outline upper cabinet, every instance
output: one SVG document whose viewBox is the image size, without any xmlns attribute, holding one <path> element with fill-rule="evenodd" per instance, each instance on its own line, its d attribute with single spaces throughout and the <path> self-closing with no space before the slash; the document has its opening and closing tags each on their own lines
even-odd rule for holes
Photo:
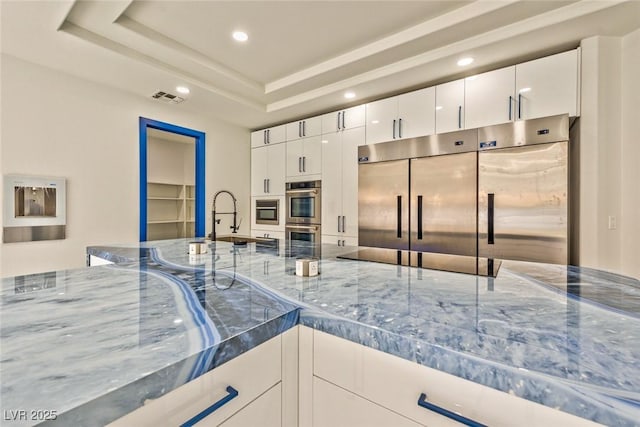
<svg viewBox="0 0 640 427">
<path fill-rule="evenodd" d="M 251 135 L 251 147 L 254 148 L 262 146 L 271 144 L 275 144 L 285 142 L 286 138 L 286 125 L 281 125 L 270 128 L 254 132 Z"/>
<path fill-rule="evenodd" d="M 365 122 L 365 105 L 358 106 L 326 114 L 322 116 L 322 133 L 324 134 L 341 131 L 357 127 L 364 126 Z"/>
<path fill-rule="evenodd" d="M 322 131 L 321 125 L 322 121 L 321 116 L 311 118 L 302 120 L 286 124 L 286 140 L 291 141 L 306 137 L 310 137 L 320 135 Z"/>
<path fill-rule="evenodd" d="M 275 144 L 257 148 L 251 149 L 251 180 L 252 184 L 251 191 L 252 196 L 275 195 L 285 195 L 285 144 Z"/>
<path fill-rule="evenodd" d="M 435 127 L 436 133 L 444 133 L 464 129 L 464 113 L 465 83 L 464 79 L 461 79 L 436 86 L 435 89 L 436 94 L 435 109 L 436 124 Z"/>
<path fill-rule="evenodd" d="M 516 119 L 521 120 L 568 113 L 570 117 L 579 115 L 578 77 L 579 71 L 579 49 L 566 52 L 546 57 L 516 65 L 515 92 L 517 104 Z"/>
<path fill-rule="evenodd" d="M 435 87 L 428 88 L 373 102 L 366 105 L 366 144 L 371 144 L 393 140 L 427 135 L 435 133 L 435 116 L 434 112 L 435 102 Z"/>
<path fill-rule="evenodd" d="M 464 112 L 465 117 L 464 127 L 469 129 L 514 121 L 516 103 L 514 94 L 516 74 L 516 67 L 512 66 L 465 78 L 464 91 L 465 95 Z"/>
<path fill-rule="evenodd" d="M 287 142 L 286 145 L 286 174 L 287 178 L 308 177 L 311 175 L 319 175 L 322 171 L 322 157 L 321 136 L 317 136 L 309 137 Z"/>
</svg>

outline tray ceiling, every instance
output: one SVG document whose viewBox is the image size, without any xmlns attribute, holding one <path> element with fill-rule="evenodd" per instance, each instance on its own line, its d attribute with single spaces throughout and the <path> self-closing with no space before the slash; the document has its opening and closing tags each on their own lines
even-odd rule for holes
<svg viewBox="0 0 640 427">
<path fill-rule="evenodd" d="M 0 2 L 2 23 L 2 52 L 146 97 L 159 90 L 173 91 L 177 85 L 186 85 L 192 90 L 183 103 L 166 107 L 206 112 L 220 119 L 251 128 L 282 122 L 351 105 L 576 47 L 581 39 L 594 35 L 623 35 L 640 27 L 640 1 L 601 1 L 169 1 L 5 1 Z M 235 42 L 230 36 L 235 29 L 247 32 L 250 39 L 244 43 Z M 476 59 L 471 66 L 462 69 L 455 64 L 461 56 L 471 56 Z M 349 102 L 342 97 L 346 90 L 354 91 L 357 97 Z"/>
</svg>

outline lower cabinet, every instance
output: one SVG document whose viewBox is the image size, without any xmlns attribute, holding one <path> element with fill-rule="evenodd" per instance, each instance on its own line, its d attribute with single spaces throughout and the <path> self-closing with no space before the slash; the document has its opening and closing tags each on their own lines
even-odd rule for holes
<svg viewBox="0 0 640 427">
<path fill-rule="evenodd" d="M 281 427 L 282 423 L 282 388 L 280 382 L 220 425 L 220 427 L 248 427 L 252 426 L 271 427 Z M 206 427 L 206 424 L 201 425 Z"/>
<path fill-rule="evenodd" d="M 332 235 L 326 235 L 322 234 L 322 244 L 330 244 L 342 247 L 345 246 L 358 246 L 358 237 L 347 237 L 339 235 L 338 236 Z"/>
<path fill-rule="evenodd" d="M 149 400 L 145 405 L 109 424 L 110 427 L 192 426 L 205 427 L 222 425 L 227 426 L 246 426 L 250 425 L 271 426 L 282 426 L 282 371 L 288 369 L 283 362 L 283 340 L 289 340 L 287 334 L 297 334 L 297 328 L 268 341 L 157 399 Z M 297 354 L 297 345 L 290 350 Z"/>
<path fill-rule="evenodd" d="M 419 427 L 419 424 L 355 394 L 334 385 L 318 377 L 313 377 L 313 427 L 377 427 Z"/>
<path fill-rule="evenodd" d="M 400 423 L 404 417 L 420 425 L 433 426 L 485 425 L 490 426 L 596 426 L 600 424 L 563 412 L 421 365 L 318 331 L 313 331 L 313 427 L 325 426 L 328 418 L 333 426 L 350 425 L 413 425 Z M 383 409 L 399 417 L 398 421 L 375 424 L 376 417 L 371 417 L 374 412 L 383 420 Z M 332 408 L 325 402 L 332 402 L 334 414 L 323 414 Z M 343 413 L 348 419 L 340 419 Z M 359 398 L 346 398 L 353 395 Z M 334 394 L 330 398 L 325 394 Z M 375 406 L 382 407 L 379 411 Z"/>
</svg>

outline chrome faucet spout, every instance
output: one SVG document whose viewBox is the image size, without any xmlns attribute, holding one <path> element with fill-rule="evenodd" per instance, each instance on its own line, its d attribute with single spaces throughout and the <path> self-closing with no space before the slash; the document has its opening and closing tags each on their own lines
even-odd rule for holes
<svg viewBox="0 0 640 427">
<path fill-rule="evenodd" d="M 227 190 L 220 190 L 214 194 L 212 206 L 212 228 L 211 239 L 214 243 L 216 239 L 216 224 L 220 224 L 220 219 L 216 219 L 217 215 L 233 215 L 233 225 L 229 227 L 232 229 L 232 233 L 236 233 L 239 228 L 239 224 L 237 224 L 237 200 L 231 192 Z M 216 212 L 216 203 L 218 196 L 223 193 L 227 193 L 232 199 L 233 203 L 233 212 Z"/>
</svg>

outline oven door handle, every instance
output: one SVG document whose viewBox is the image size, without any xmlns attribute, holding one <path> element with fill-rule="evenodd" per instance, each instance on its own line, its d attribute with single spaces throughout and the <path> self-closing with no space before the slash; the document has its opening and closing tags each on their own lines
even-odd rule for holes
<svg viewBox="0 0 640 427">
<path fill-rule="evenodd" d="M 316 226 L 303 226 L 291 225 L 287 225 L 286 228 L 291 229 L 297 229 L 312 230 L 316 230 L 319 228 Z"/>
<path fill-rule="evenodd" d="M 317 190 L 313 189 L 293 189 L 291 190 L 286 190 L 286 193 L 289 194 L 301 194 L 299 193 L 317 194 Z"/>
</svg>

